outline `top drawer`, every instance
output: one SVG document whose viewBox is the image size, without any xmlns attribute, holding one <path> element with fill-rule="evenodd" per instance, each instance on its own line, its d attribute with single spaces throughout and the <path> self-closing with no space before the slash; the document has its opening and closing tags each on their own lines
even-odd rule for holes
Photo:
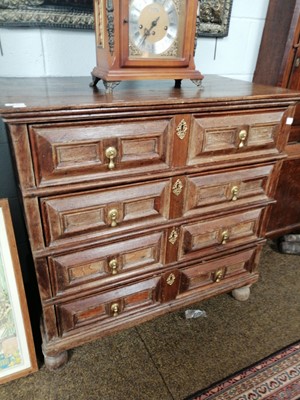
<svg viewBox="0 0 300 400">
<path fill-rule="evenodd" d="M 119 122 L 95 122 L 72 124 L 67 123 L 63 124 L 33 125 L 29 127 L 30 139 L 34 154 L 33 159 L 36 181 L 38 186 L 49 186 L 80 182 L 95 179 L 109 182 L 113 178 L 124 178 L 131 175 L 144 174 L 150 171 L 168 170 L 170 165 L 171 134 L 169 134 L 172 123 L 172 118 L 167 118 L 148 120 L 139 120 Z"/>
<path fill-rule="evenodd" d="M 232 165 L 237 162 L 243 162 L 247 159 L 252 159 L 255 161 L 262 157 L 274 156 L 279 153 L 282 149 L 278 149 L 278 134 L 280 121 L 283 113 L 278 111 L 276 112 L 236 115 L 227 115 L 203 117 L 194 117 L 191 124 L 191 133 L 187 160 L 187 164 L 191 166 L 197 165 L 202 166 L 209 164 L 224 163 Z"/>
</svg>

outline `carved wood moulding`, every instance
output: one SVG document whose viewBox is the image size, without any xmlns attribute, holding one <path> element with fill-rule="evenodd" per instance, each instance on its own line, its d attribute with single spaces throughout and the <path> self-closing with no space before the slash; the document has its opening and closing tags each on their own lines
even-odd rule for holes
<svg viewBox="0 0 300 400">
<path fill-rule="evenodd" d="M 37 27 L 58 28 L 83 29 L 94 30 L 93 4 L 93 0 L 0 0 L 0 27 Z M 199 12 L 197 24 L 197 36 L 226 37 L 228 34 L 231 10 L 233 0 L 198 0 L 199 4 Z"/>
</svg>

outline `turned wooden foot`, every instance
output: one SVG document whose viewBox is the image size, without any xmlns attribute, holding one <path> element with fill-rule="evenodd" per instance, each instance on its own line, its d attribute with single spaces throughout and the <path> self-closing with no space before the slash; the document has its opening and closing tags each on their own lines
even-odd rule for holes
<svg viewBox="0 0 300 400">
<path fill-rule="evenodd" d="M 68 359 L 68 352 L 66 351 L 63 352 L 58 354 L 54 356 L 44 355 L 44 359 L 45 365 L 48 370 L 55 370 L 63 366 L 67 363 Z"/>
<path fill-rule="evenodd" d="M 249 299 L 250 293 L 250 285 L 235 289 L 232 291 L 232 295 L 236 300 L 241 301 L 245 301 Z"/>
</svg>

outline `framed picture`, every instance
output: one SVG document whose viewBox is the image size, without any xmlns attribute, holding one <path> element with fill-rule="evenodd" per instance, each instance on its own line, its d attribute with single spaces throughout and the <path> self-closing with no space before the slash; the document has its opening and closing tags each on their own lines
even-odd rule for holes
<svg viewBox="0 0 300 400">
<path fill-rule="evenodd" d="M 0 4 L 1 11 L 0 14 L 0 26 L 9 27 L 37 27 L 82 29 L 94 30 L 93 0 L 5 0 L 3 5 Z M 197 37 L 205 36 L 212 37 L 224 37 L 228 35 L 229 25 L 233 0 L 198 0 Z"/>
<path fill-rule="evenodd" d="M 30 374 L 38 369 L 32 333 L 20 266 L 10 212 L 8 199 L 0 199 L 0 384 Z"/>
</svg>

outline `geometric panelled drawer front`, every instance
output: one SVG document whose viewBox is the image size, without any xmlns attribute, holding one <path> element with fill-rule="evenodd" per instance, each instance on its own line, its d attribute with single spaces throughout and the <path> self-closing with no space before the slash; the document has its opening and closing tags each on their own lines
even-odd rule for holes
<svg viewBox="0 0 300 400">
<path fill-rule="evenodd" d="M 157 232 L 139 237 L 121 241 L 106 245 L 101 244 L 95 247 L 85 249 L 80 251 L 70 252 L 64 255 L 52 256 L 48 258 L 50 273 L 52 278 L 54 295 L 62 294 L 66 292 L 82 290 L 88 287 L 98 286 L 106 284 L 115 284 L 122 279 L 127 277 L 161 269 L 164 263 L 165 237 L 164 232 Z"/>
<path fill-rule="evenodd" d="M 235 170 L 228 172 L 223 172 L 216 174 L 211 174 L 191 175 L 187 177 L 187 186 L 184 216 L 198 215 L 214 211 L 219 212 L 230 208 L 235 209 L 241 206 L 248 205 L 259 202 L 264 202 L 268 200 L 268 183 L 270 174 L 274 165 L 265 165 L 259 167 Z"/>
<path fill-rule="evenodd" d="M 38 186 L 61 184 L 69 182 L 79 182 L 83 180 L 97 179 L 106 180 L 114 177 L 145 173 L 148 171 L 165 170 L 169 168 L 169 154 L 171 146 L 169 130 L 171 125 L 171 119 L 164 118 L 144 121 L 113 123 L 104 123 L 72 124 L 34 125 L 30 127 L 30 138 L 33 149 L 36 156 L 33 160 L 35 173 Z"/>
<path fill-rule="evenodd" d="M 182 269 L 182 273 L 185 277 L 185 287 L 182 287 L 182 291 L 177 298 L 190 296 L 192 291 L 207 290 L 209 286 L 212 292 L 217 289 L 218 284 L 223 284 L 221 283 L 230 279 L 234 279 L 238 276 L 243 275 L 248 275 L 254 271 L 256 267 L 254 264 L 254 257 L 256 249 L 252 248 L 226 257 L 221 257 L 216 260 L 206 262 L 185 268 Z"/>
<path fill-rule="evenodd" d="M 190 141 L 188 155 L 187 165 L 204 164 L 219 162 L 229 162 L 228 155 L 231 163 L 242 158 L 249 157 L 255 149 L 255 157 L 270 153 L 278 154 L 276 147 L 280 121 L 282 116 L 282 112 L 269 112 L 271 113 L 236 115 L 194 118 L 192 124 Z"/>
<path fill-rule="evenodd" d="M 178 260 L 181 261 L 205 255 L 212 254 L 254 241 L 258 239 L 257 232 L 259 225 L 259 220 L 262 209 L 255 209 L 250 211 L 234 214 L 219 218 L 183 225 L 181 229 L 178 252 Z"/>
<path fill-rule="evenodd" d="M 117 187 L 113 189 L 104 189 L 68 195 L 45 198 L 41 198 L 41 205 L 43 217 L 46 240 L 47 245 L 52 245 L 59 241 L 70 241 L 76 237 L 80 240 L 80 235 L 83 235 L 85 240 L 94 236 L 112 236 L 130 229 L 152 225 L 168 221 L 169 214 L 170 178 L 156 182 Z"/>
<path fill-rule="evenodd" d="M 141 313 L 145 310 L 155 307 L 157 303 L 156 297 L 157 287 L 159 280 L 158 276 L 145 281 L 130 285 L 120 287 L 109 292 L 94 295 L 56 306 L 59 322 L 61 334 L 73 330 L 89 325 L 94 328 L 97 323 L 108 324 L 122 323 L 123 317 L 129 317 L 130 314 L 137 313 Z"/>
</svg>

